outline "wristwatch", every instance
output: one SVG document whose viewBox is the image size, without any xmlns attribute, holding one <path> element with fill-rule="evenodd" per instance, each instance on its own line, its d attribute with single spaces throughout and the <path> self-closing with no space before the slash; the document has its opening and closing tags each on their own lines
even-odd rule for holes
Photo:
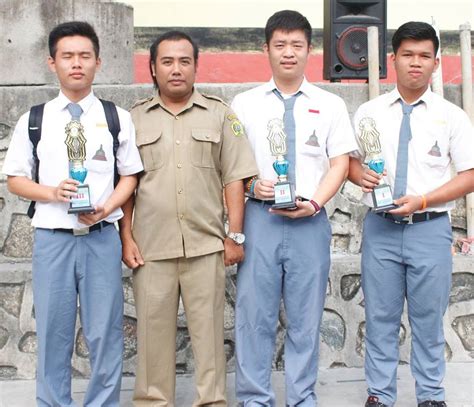
<svg viewBox="0 0 474 407">
<path fill-rule="evenodd" d="M 243 244 L 245 240 L 245 236 L 243 233 L 235 232 L 230 232 L 227 234 L 227 238 L 228 237 L 232 240 L 238 245 L 242 245 Z"/>
</svg>

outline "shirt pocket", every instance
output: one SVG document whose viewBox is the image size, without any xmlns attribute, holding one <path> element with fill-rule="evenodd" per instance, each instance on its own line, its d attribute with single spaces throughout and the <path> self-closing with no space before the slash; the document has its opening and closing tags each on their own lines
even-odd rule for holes
<svg viewBox="0 0 474 407">
<path fill-rule="evenodd" d="M 115 158 L 113 154 L 112 142 L 110 140 L 110 143 L 94 145 L 92 150 L 88 151 L 89 157 L 85 166 L 88 170 L 93 172 L 102 174 L 107 173 L 112 173 L 114 169 L 114 162 Z"/>
<path fill-rule="evenodd" d="M 444 157 L 426 156 L 423 161 L 426 166 L 432 169 L 444 170 L 448 167 L 449 163 L 449 159 L 448 159 Z"/>
<path fill-rule="evenodd" d="M 204 168 L 215 168 L 218 155 L 217 147 L 220 140 L 220 133 L 212 129 L 192 129 L 191 161 L 194 166 Z"/>
<path fill-rule="evenodd" d="M 163 146 L 162 147 L 163 142 L 161 138 L 162 136 L 162 132 L 157 132 L 150 134 L 143 137 L 137 137 L 137 141 L 136 141 L 142 161 L 144 167 L 144 171 L 153 171 L 159 169 L 164 165 L 164 161 Z"/>
<path fill-rule="evenodd" d="M 423 163 L 431 169 L 435 170 L 446 170 L 450 163 L 450 159 L 447 145 L 442 140 L 434 139 L 430 142 L 424 144 L 425 153 L 423 157 Z"/>
<path fill-rule="evenodd" d="M 325 149 L 326 147 L 321 137 L 315 138 L 315 136 L 312 136 L 300 144 L 299 148 L 299 152 L 305 156 L 317 158 L 325 154 Z"/>
<path fill-rule="evenodd" d="M 113 172 L 113 165 L 114 165 L 113 161 L 109 162 L 110 161 L 103 161 L 105 162 L 94 160 L 89 160 L 86 166 L 86 168 L 90 171 L 103 174 L 104 173 L 109 173 Z"/>
</svg>

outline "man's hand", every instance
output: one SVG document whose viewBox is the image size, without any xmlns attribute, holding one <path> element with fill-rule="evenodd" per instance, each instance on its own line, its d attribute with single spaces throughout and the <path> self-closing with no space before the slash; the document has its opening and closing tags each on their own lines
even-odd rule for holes
<svg viewBox="0 0 474 407">
<path fill-rule="evenodd" d="M 104 206 L 97 205 L 95 206 L 94 207 L 94 212 L 90 213 L 83 213 L 78 216 L 78 218 L 79 222 L 88 225 L 93 225 L 97 223 L 108 216 L 110 212 L 106 210 Z"/>
<path fill-rule="evenodd" d="M 70 178 L 69 178 L 60 182 L 60 183 L 53 191 L 54 195 L 52 201 L 59 202 L 63 202 L 67 203 L 70 202 L 70 198 L 77 192 L 77 187 L 79 184 L 79 182 Z"/>
<path fill-rule="evenodd" d="M 368 168 L 364 168 L 362 172 L 360 183 L 363 192 L 365 193 L 369 193 L 373 191 L 373 188 L 379 185 L 381 178 L 382 180 L 382 175 L 379 174 L 372 170 Z M 385 176 L 386 172 L 384 169 L 384 174 Z"/>
<path fill-rule="evenodd" d="M 276 182 L 274 181 L 268 180 L 258 179 L 255 184 L 254 189 L 254 194 L 257 199 L 266 200 L 274 199 L 274 186 Z"/>
<path fill-rule="evenodd" d="M 224 241 L 224 263 L 226 267 L 239 263 L 244 259 L 244 250 L 242 245 L 238 245 L 230 238 L 226 237 Z"/>
<path fill-rule="evenodd" d="M 132 237 L 126 238 L 126 239 L 122 237 L 122 260 L 130 269 L 134 269 L 140 266 L 144 266 L 144 261 L 136 243 Z"/>
<path fill-rule="evenodd" d="M 402 216 L 407 216 L 422 208 L 423 200 L 421 196 L 406 195 L 394 201 L 395 204 L 400 206 L 399 208 L 393 209 L 388 212 L 392 214 Z"/>
<path fill-rule="evenodd" d="M 304 217 L 311 216 L 315 214 L 315 207 L 308 201 L 302 201 L 297 199 L 296 202 L 297 209 L 292 210 L 280 209 L 274 209 L 270 208 L 269 211 L 274 214 L 284 216 L 291 218 L 299 218 Z"/>
</svg>

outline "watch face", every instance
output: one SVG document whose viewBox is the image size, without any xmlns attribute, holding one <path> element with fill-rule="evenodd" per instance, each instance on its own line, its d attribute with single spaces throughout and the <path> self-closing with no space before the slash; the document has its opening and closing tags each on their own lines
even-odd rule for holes
<svg viewBox="0 0 474 407">
<path fill-rule="evenodd" d="M 245 239 L 245 235 L 242 233 L 230 233 L 229 236 L 236 244 L 240 245 L 244 243 Z"/>
<path fill-rule="evenodd" d="M 235 240 L 238 245 L 239 243 L 239 245 L 244 243 L 245 239 L 245 235 L 241 233 L 237 233 L 235 236 Z"/>
</svg>

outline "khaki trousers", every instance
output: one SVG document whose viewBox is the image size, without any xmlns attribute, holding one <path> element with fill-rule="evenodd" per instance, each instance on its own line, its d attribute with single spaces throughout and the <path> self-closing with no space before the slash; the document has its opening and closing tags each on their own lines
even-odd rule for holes
<svg viewBox="0 0 474 407">
<path fill-rule="evenodd" d="M 148 262 L 134 273 L 133 282 L 137 316 L 138 360 L 134 397 L 134 406 L 166 406 L 173 407 L 175 403 L 175 379 L 177 316 L 180 295 L 183 302 L 194 356 L 197 393 L 193 406 L 226 406 L 226 361 L 224 349 L 224 317 L 225 271 L 223 261 L 223 251 L 192 258 L 179 258 Z"/>
</svg>

